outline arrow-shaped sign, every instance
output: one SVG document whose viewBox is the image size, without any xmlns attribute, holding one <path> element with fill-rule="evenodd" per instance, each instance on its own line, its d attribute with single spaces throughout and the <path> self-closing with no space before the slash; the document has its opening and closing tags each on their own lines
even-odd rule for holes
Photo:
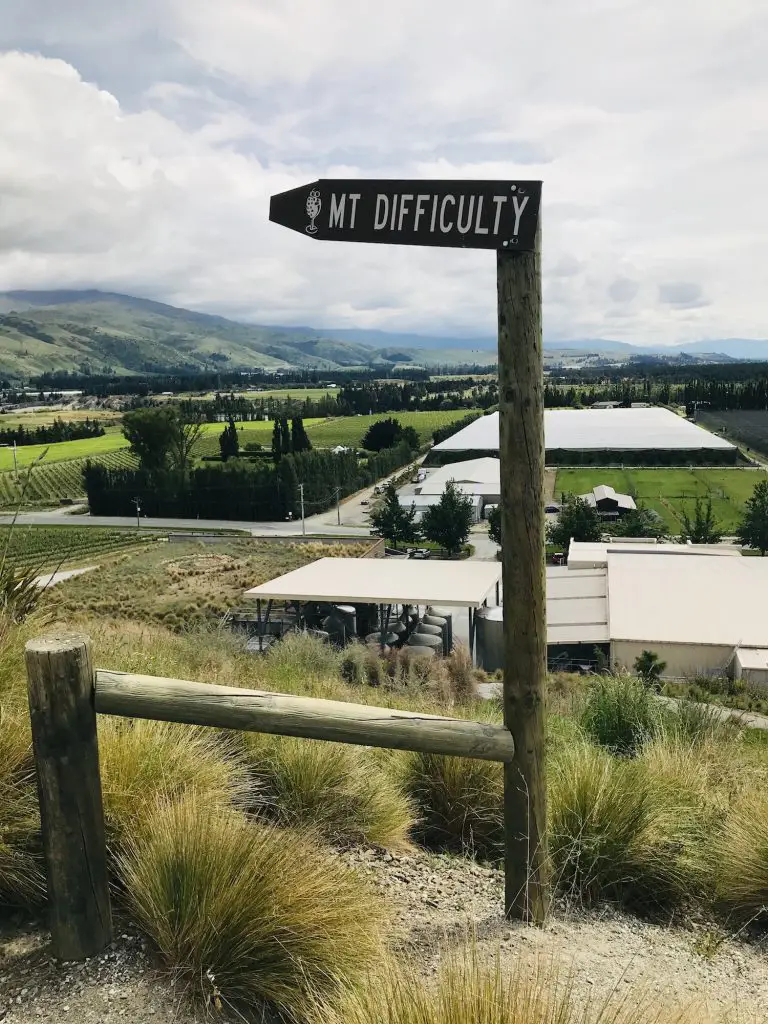
<svg viewBox="0 0 768 1024">
<path fill-rule="evenodd" d="M 534 250 L 541 194 L 541 181 L 496 181 L 354 180 L 342 179 L 317 181 L 270 197 L 270 220 L 313 238 L 342 241 L 468 248 Z"/>
</svg>

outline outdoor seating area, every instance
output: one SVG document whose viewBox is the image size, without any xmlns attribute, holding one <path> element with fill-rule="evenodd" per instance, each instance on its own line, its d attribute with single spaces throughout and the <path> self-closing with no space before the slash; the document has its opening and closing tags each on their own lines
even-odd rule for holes
<svg viewBox="0 0 768 1024">
<path fill-rule="evenodd" d="M 485 562 L 413 564 L 407 561 L 382 559 L 324 558 L 245 592 L 247 600 L 256 601 L 256 615 L 246 619 L 253 626 L 250 649 L 263 650 L 288 631 L 309 631 L 340 648 L 356 640 L 381 650 L 406 649 L 415 656 L 433 657 L 448 655 L 453 647 L 453 613 L 447 609 L 464 606 L 468 610 L 470 650 L 474 645 L 474 622 L 477 609 L 499 600 L 500 564 Z"/>
</svg>

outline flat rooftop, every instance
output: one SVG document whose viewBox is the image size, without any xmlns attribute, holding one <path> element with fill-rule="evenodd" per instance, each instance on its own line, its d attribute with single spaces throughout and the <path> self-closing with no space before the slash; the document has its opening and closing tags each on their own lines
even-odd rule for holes
<svg viewBox="0 0 768 1024">
<path fill-rule="evenodd" d="M 249 590 L 244 595 L 249 599 L 360 604 L 403 604 L 481 607 L 492 594 L 495 605 L 495 585 L 501 578 L 501 564 L 497 562 L 467 561 L 421 561 L 398 559 L 351 558 L 323 558 Z"/>
<path fill-rule="evenodd" d="M 618 451 L 671 450 L 735 450 L 733 444 L 666 409 L 654 407 L 639 409 L 546 410 L 544 414 L 545 426 L 545 446 L 547 450 L 572 450 L 585 451 L 614 450 Z M 433 448 L 434 452 L 490 451 L 499 453 L 499 422 L 498 413 L 481 417 Z"/>
<path fill-rule="evenodd" d="M 768 559 L 744 557 L 687 557 L 658 553 L 653 557 L 625 552 L 608 551 L 608 608 L 611 640 L 656 643 L 675 643 L 740 647 L 764 647 L 768 641 L 768 619 L 765 608 L 765 596 L 768 592 Z"/>
</svg>

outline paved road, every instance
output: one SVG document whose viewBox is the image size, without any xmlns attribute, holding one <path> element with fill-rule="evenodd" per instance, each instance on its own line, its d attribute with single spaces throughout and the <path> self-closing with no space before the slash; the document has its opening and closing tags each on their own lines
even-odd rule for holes
<svg viewBox="0 0 768 1024">
<path fill-rule="evenodd" d="M 99 566 L 88 566 L 85 567 L 67 570 L 62 570 L 37 577 L 35 581 L 35 585 L 40 588 L 46 588 L 57 584 L 66 580 L 94 570 Z"/>
<path fill-rule="evenodd" d="M 141 529 L 210 531 L 237 530 L 249 533 L 253 536 L 302 536 L 301 522 L 263 522 L 222 520 L 176 519 L 141 517 Z M 91 526 L 98 527 L 137 527 L 136 517 L 111 517 L 83 515 L 64 517 L 47 512 L 20 513 L 16 518 L 17 526 L 34 525 Z M 363 527 L 329 525 L 321 521 L 321 517 L 311 517 L 306 520 L 306 534 L 321 534 L 329 536 L 340 536 L 363 537 L 370 536 L 370 531 Z M 0 525 L 9 525 L 15 517 L 3 514 L 0 518 Z"/>
</svg>

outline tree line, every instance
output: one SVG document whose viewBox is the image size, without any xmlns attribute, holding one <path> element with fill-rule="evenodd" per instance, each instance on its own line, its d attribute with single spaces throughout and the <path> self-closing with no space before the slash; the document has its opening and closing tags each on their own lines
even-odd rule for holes
<svg viewBox="0 0 768 1024">
<path fill-rule="evenodd" d="M 13 445 L 22 446 L 40 444 L 45 444 L 99 437 L 105 435 L 105 429 L 98 420 L 87 418 L 80 421 L 64 421 L 58 418 L 51 424 L 31 428 L 27 428 L 22 425 L 12 428 L 0 428 L 0 443 L 7 445 Z"/>
<path fill-rule="evenodd" d="M 277 463 L 255 462 L 237 459 L 183 469 L 173 464 L 160 471 L 153 471 L 142 465 L 138 470 L 113 470 L 89 461 L 84 469 L 84 483 L 90 509 L 93 515 L 125 516 L 134 514 L 136 499 L 147 516 L 256 521 L 270 521 L 297 518 L 300 513 L 300 484 L 304 484 L 304 511 L 309 515 L 329 509 L 339 500 L 371 484 L 410 462 L 414 455 L 407 444 L 383 451 L 360 464 L 354 453 L 334 453 L 314 450 L 283 455 Z"/>
</svg>

